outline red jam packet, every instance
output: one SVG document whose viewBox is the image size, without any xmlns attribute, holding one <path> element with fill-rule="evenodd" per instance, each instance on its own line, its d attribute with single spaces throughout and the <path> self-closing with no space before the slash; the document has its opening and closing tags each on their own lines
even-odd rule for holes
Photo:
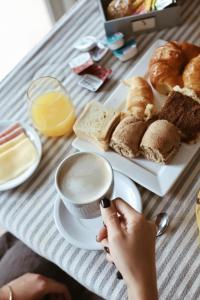
<svg viewBox="0 0 200 300">
<path fill-rule="evenodd" d="M 91 66 L 85 70 L 84 69 L 84 74 L 88 74 L 93 75 L 97 77 L 105 82 L 109 77 L 111 75 L 112 71 L 111 69 L 107 69 L 101 66 L 95 65 L 95 64 Z"/>
<path fill-rule="evenodd" d="M 111 75 L 112 71 L 112 70 L 104 68 L 104 67 L 96 65 L 92 65 L 94 66 L 91 66 L 84 71 L 84 75 L 85 74 L 82 79 L 79 83 L 79 85 L 91 91 L 96 92 L 104 83 L 109 77 Z"/>
<path fill-rule="evenodd" d="M 81 73 L 89 67 L 93 65 L 94 63 L 89 53 L 85 53 L 77 56 L 72 59 L 69 64 L 70 68 L 77 74 L 79 74 Z"/>
</svg>

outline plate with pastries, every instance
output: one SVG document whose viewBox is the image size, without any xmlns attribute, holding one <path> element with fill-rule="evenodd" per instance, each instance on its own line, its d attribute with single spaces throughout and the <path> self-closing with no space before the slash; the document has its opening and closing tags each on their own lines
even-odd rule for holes
<svg viewBox="0 0 200 300">
<path fill-rule="evenodd" d="M 139 184 L 160 196 L 164 196 L 170 189 L 197 152 L 200 146 L 199 138 L 200 132 L 200 47 L 184 42 L 167 41 L 157 40 L 149 49 L 133 68 L 126 79 L 122 80 L 104 105 L 96 101 L 88 103 L 74 125 L 74 131 L 77 137 L 73 142 L 73 146 L 80 151 L 90 151 L 100 153 L 109 160 L 114 169 L 126 175 Z"/>
<path fill-rule="evenodd" d="M 37 133 L 32 127 L 25 123 L 12 121 L 8 120 L 3 120 L 5 121 L 0 121 L 0 191 L 4 191 L 9 190 L 16 187 L 20 185 L 24 182 L 31 177 L 36 170 L 39 165 L 41 159 L 42 153 L 42 147 L 40 139 Z"/>
</svg>

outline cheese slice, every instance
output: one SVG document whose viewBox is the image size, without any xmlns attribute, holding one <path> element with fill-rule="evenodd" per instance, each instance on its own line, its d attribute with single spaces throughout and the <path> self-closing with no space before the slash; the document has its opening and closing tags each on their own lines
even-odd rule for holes
<svg viewBox="0 0 200 300">
<path fill-rule="evenodd" d="M 4 153 L 5 152 L 19 143 L 23 140 L 26 139 L 26 135 L 23 133 L 20 134 L 20 135 L 13 139 L 9 141 L 2 145 L 0 145 L 0 154 Z"/>
<path fill-rule="evenodd" d="M 37 157 L 37 153 L 35 148 L 31 141 L 30 142 L 29 138 L 25 138 L 20 142 L 3 153 L 0 154 L 0 183 L 4 183 L 16 177 L 29 168 L 36 161 Z"/>
</svg>

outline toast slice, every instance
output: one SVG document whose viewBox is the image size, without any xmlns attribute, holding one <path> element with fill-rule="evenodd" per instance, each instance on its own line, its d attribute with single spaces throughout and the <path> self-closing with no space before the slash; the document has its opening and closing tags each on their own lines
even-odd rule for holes
<svg viewBox="0 0 200 300">
<path fill-rule="evenodd" d="M 114 109 L 107 108 L 98 102 L 96 101 L 92 101 L 87 104 L 82 112 L 74 124 L 73 129 L 77 137 L 90 141 L 94 143 L 105 151 L 109 148 L 109 144 L 111 136 L 115 128 L 120 121 L 120 113 L 113 110 Z"/>
</svg>

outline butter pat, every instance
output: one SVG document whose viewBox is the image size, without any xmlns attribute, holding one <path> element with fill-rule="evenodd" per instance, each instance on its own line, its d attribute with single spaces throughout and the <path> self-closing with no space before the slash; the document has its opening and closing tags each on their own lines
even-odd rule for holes
<svg viewBox="0 0 200 300">
<path fill-rule="evenodd" d="M 37 153 L 35 148 L 31 141 L 27 138 L 25 138 L 14 146 L 10 148 L 3 153 L 0 154 L 0 183 L 3 183 L 12 179 L 16 177 L 29 168 L 36 161 L 37 157 Z"/>
<path fill-rule="evenodd" d="M 112 35 L 107 37 L 107 43 L 108 47 L 112 50 L 115 50 L 120 48 L 123 47 L 124 43 L 124 34 L 120 32 L 118 32 Z"/>
<path fill-rule="evenodd" d="M 113 51 L 114 56 L 115 56 L 120 60 L 123 62 L 124 62 L 134 57 L 137 53 L 137 47 L 136 43 L 134 39 L 132 39 L 128 41 L 125 45 L 125 46 L 117 50 Z"/>
</svg>

